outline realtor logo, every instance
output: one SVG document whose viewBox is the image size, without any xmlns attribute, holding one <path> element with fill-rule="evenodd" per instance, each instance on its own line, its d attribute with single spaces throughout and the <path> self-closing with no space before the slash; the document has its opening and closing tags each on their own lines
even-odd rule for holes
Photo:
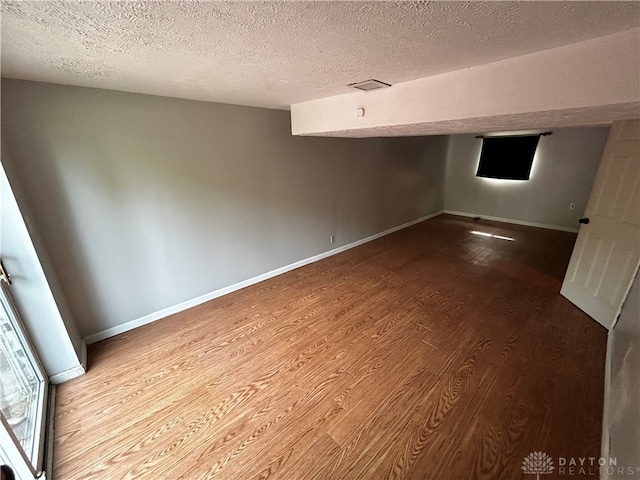
<svg viewBox="0 0 640 480">
<path fill-rule="evenodd" d="M 551 474 L 554 469 L 553 461 L 545 452 L 532 452 L 525 457 L 522 463 L 522 469 L 525 474 L 536 474 L 536 480 L 540 480 L 540 474 Z"/>
</svg>

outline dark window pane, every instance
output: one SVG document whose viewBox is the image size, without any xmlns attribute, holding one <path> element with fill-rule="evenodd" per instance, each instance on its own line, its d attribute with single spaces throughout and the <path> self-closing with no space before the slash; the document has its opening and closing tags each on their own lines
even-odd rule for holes
<svg viewBox="0 0 640 480">
<path fill-rule="evenodd" d="M 494 137 L 484 138 L 480 160 L 477 172 L 477 176 L 490 178 L 520 180 L 528 180 L 529 178 L 534 156 L 539 139 L 539 135 L 533 136 L 501 137 Z"/>
</svg>

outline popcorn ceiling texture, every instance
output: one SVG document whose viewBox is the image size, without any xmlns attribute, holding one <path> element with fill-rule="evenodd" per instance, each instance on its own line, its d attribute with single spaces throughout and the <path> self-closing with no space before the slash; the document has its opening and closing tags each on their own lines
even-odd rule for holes
<svg viewBox="0 0 640 480">
<path fill-rule="evenodd" d="M 227 103 L 287 109 L 291 104 L 349 92 L 346 84 L 371 78 L 396 83 L 517 56 L 637 27 L 639 23 L 640 3 L 634 2 L 206 2 L 148 1 L 48 2 L 2 1 L 2 75 L 6 77 Z"/>
</svg>

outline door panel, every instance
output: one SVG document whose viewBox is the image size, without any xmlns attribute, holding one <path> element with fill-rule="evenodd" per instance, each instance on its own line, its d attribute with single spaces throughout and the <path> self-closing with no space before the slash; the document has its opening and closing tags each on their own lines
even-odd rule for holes
<svg viewBox="0 0 640 480">
<path fill-rule="evenodd" d="M 585 214 L 590 223 L 581 225 L 576 243 L 560 293 L 608 329 L 612 327 L 619 313 L 640 261 L 640 120 L 616 122 L 612 127 Z"/>
<path fill-rule="evenodd" d="M 1 453 L 4 461 L 12 467 L 18 478 L 33 479 L 38 471 L 43 470 L 45 426 L 49 395 L 49 381 L 35 351 L 13 300 L 12 295 L 24 280 L 20 266 L 22 259 L 15 255 L 7 254 L 7 239 L 16 232 L 8 214 L 7 201 L 13 197 L 4 176 L 4 172 L 0 171 L 0 253 L 0 265 L 9 269 L 0 268 L 0 427 Z M 33 302 L 39 301 L 37 290 L 31 298 Z M 38 321 L 43 324 L 43 318 L 37 317 Z M 16 276 L 11 278 L 12 268 Z"/>
<path fill-rule="evenodd" d="M 603 239 L 597 237 L 586 231 L 584 237 L 575 245 L 574 254 L 579 254 L 579 259 L 572 278 L 572 281 L 588 289 L 590 280 L 593 276 L 596 261 L 600 256 L 600 251 L 603 245 Z"/>
<path fill-rule="evenodd" d="M 22 329 L 16 312 L 5 289 L 4 285 L 0 285 L 0 411 L 21 447 L 34 468 L 38 469 L 43 443 L 44 418 L 48 387 L 45 375 Z"/>
</svg>

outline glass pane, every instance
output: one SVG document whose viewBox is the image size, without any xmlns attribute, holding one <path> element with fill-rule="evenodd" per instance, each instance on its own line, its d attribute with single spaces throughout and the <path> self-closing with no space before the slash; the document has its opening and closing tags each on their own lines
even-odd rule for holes
<svg viewBox="0 0 640 480">
<path fill-rule="evenodd" d="M 0 409 L 28 457 L 35 463 L 39 441 L 40 424 L 41 420 L 40 403 L 44 384 L 33 363 L 30 355 L 6 310 L 5 302 L 0 302 Z"/>
</svg>

